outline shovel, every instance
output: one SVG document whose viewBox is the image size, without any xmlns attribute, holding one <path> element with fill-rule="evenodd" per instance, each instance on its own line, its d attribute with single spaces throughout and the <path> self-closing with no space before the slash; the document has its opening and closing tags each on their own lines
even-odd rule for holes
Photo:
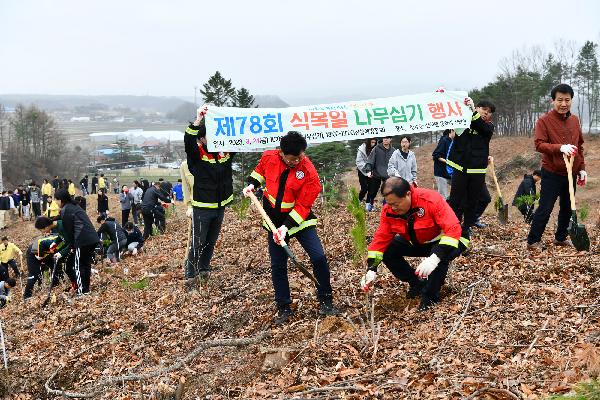
<svg viewBox="0 0 600 400">
<path fill-rule="evenodd" d="M 508 221 L 508 204 L 505 204 L 500 189 L 495 171 L 494 163 L 491 157 L 489 163 L 492 174 L 496 188 L 498 196 L 499 207 L 498 208 L 498 219 L 501 224 L 506 224 Z"/>
<path fill-rule="evenodd" d="M 318 286 L 318 282 L 312 274 L 295 256 L 284 241 L 281 245 L 294 265 L 307 277 L 310 279 Z M 258 210 L 263 218 L 273 233 L 278 229 L 274 225 L 257 198 L 251 191 L 248 194 L 252 202 Z"/>
<path fill-rule="evenodd" d="M 569 190 L 571 209 L 571 219 L 569 225 L 568 231 L 572 242 L 577 251 L 589 251 L 590 247 L 590 240 L 585 225 L 578 223 L 577 218 L 576 206 L 573 183 L 573 177 L 572 170 L 575 156 L 570 157 L 564 154 L 563 156 L 567 170 L 568 181 L 569 185 Z"/>
<path fill-rule="evenodd" d="M 55 259 L 53 265 L 52 274 L 51 272 L 50 281 L 50 285 L 48 293 L 46 298 L 41 307 L 44 308 L 50 302 L 53 286 L 54 288 L 54 278 L 56 270 L 58 264 L 58 260 Z"/>
</svg>

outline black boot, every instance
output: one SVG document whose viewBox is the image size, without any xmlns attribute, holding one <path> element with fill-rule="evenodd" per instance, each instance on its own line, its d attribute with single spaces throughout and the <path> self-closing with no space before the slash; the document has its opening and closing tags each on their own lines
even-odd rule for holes
<svg viewBox="0 0 600 400">
<path fill-rule="evenodd" d="M 430 296 L 423 294 L 421 297 L 421 302 L 419 306 L 418 311 L 422 312 L 426 311 L 439 302 L 439 298 L 430 297 Z"/>
<path fill-rule="evenodd" d="M 289 318 L 294 314 L 293 310 L 291 309 L 289 305 L 285 305 L 281 306 L 278 306 L 278 313 L 274 321 L 275 325 L 282 325 L 288 322 Z"/>
<path fill-rule="evenodd" d="M 406 298 L 408 299 L 412 299 L 416 298 L 421 295 L 423 289 L 425 285 L 425 282 L 417 279 L 413 280 L 415 281 L 409 282 L 409 289 L 406 294 Z"/>
<path fill-rule="evenodd" d="M 332 298 L 330 297 L 326 297 L 319 300 L 320 307 L 319 309 L 319 313 L 320 315 L 329 316 L 336 315 L 340 314 L 340 312 L 333 304 Z"/>
</svg>

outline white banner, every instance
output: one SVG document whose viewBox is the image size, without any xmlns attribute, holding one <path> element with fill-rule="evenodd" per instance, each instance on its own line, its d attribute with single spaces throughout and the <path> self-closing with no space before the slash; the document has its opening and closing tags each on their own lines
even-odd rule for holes
<svg viewBox="0 0 600 400">
<path fill-rule="evenodd" d="M 285 108 L 254 108 L 210 107 L 206 116 L 207 142 L 209 151 L 236 151 L 240 152 L 261 151 L 278 146 L 282 136 L 292 130 L 302 133 L 309 144 L 411 134 L 420 132 L 441 130 L 449 128 L 469 128 L 472 112 L 463 103 L 467 93 L 463 91 L 446 91 L 368 100 Z"/>
</svg>

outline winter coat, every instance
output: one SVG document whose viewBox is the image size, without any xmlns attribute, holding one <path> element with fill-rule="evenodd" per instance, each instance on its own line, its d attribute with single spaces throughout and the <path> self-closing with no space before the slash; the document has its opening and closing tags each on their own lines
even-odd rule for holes
<svg viewBox="0 0 600 400">
<path fill-rule="evenodd" d="M 493 134 L 494 126 L 492 123 L 483 121 L 483 120 L 477 111 L 472 117 L 470 128 L 465 130 L 461 135 L 456 134 L 452 148 L 447 159 L 447 164 L 459 171 L 469 174 L 485 174 L 487 170 L 489 151 L 489 143 Z"/>
<path fill-rule="evenodd" d="M 90 245 L 95 245 L 99 240 L 95 229 L 85 211 L 77 205 L 72 203 L 68 203 L 61 209 L 60 213 L 62 221 L 66 234 L 73 239 L 74 246 L 77 248 Z"/>
<path fill-rule="evenodd" d="M 407 157 L 405 159 L 401 153 L 400 149 L 396 149 L 392 155 L 389 162 L 387 172 L 390 177 L 394 176 L 403 178 L 410 183 L 417 181 L 417 165 L 415 153 L 409 150 Z"/>
<path fill-rule="evenodd" d="M 368 173 L 365 169 L 368 158 L 368 156 L 366 152 L 366 144 L 364 143 L 358 147 L 356 158 L 356 165 L 359 172 L 366 176 L 367 172 Z"/>
<path fill-rule="evenodd" d="M 119 194 L 119 198 L 121 205 L 121 210 L 130 210 L 132 206 L 134 199 L 134 198 L 131 192 L 122 192 Z"/>
<path fill-rule="evenodd" d="M 450 176 L 447 171 L 445 162 L 439 161 L 439 157 L 440 158 L 446 159 L 448 152 L 450 146 L 452 142 L 452 140 L 449 136 L 445 135 L 440 138 L 440 139 L 435 150 L 433 151 L 432 155 L 434 163 L 434 176 L 443 178 L 450 179 Z"/>
<path fill-rule="evenodd" d="M 127 239 L 127 234 L 126 232 L 119 223 L 117 223 L 115 219 L 109 216 L 103 223 L 100 227 L 97 232 L 97 236 L 103 237 L 105 233 L 110 239 L 112 243 L 120 242 Z"/>
<path fill-rule="evenodd" d="M 388 171 L 389 160 L 396 149 L 390 145 L 389 149 L 387 149 L 381 143 L 374 147 L 368 157 L 365 167 L 366 172 L 373 172 L 373 177 L 383 179 L 387 179 L 389 176 L 387 171 Z"/>
<path fill-rule="evenodd" d="M 535 181 L 532 175 L 525 174 L 523 179 L 518 188 L 512 203 L 513 206 L 517 206 L 517 198 L 523 195 L 536 195 L 536 188 Z"/>
</svg>

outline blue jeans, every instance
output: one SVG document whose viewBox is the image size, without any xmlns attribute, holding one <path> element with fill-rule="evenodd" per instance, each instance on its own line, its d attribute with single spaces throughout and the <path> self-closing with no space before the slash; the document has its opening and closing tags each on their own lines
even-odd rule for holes
<svg viewBox="0 0 600 400">
<path fill-rule="evenodd" d="M 567 238 L 568 232 L 568 228 L 571 215 L 568 177 L 555 174 L 541 168 L 541 184 L 539 205 L 534 214 L 529 234 L 527 240 L 527 244 L 533 244 L 540 241 L 557 199 L 559 199 L 559 209 L 555 239 L 563 242 Z M 574 188 L 576 188 L 575 183 L 576 179 L 574 176 L 573 180 Z"/>
<path fill-rule="evenodd" d="M 315 227 L 309 227 L 300 231 L 294 236 L 299 242 L 308 255 L 312 264 L 313 274 L 318 282 L 317 291 L 317 296 L 320 300 L 332 297 L 332 289 L 330 283 L 330 273 L 328 263 L 322 246 Z M 279 307 L 291 304 L 291 298 L 289 285 L 287 264 L 288 258 L 287 254 L 283 248 L 274 242 L 272 235 L 269 231 L 268 237 L 269 251 L 271 262 L 271 272 L 275 295 L 275 301 Z"/>
<path fill-rule="evenodd" d="M 224 208 L 210 209 L 206 209 L 193 207 L 192 230 L 192 236 L 185 270 L 186 278 L 193 278 L 197 276 L 200 271 L 210 271 L 210 262 L 214 253 L 214 249 L 222 224 L 224 216 Z"/>
</svg>

